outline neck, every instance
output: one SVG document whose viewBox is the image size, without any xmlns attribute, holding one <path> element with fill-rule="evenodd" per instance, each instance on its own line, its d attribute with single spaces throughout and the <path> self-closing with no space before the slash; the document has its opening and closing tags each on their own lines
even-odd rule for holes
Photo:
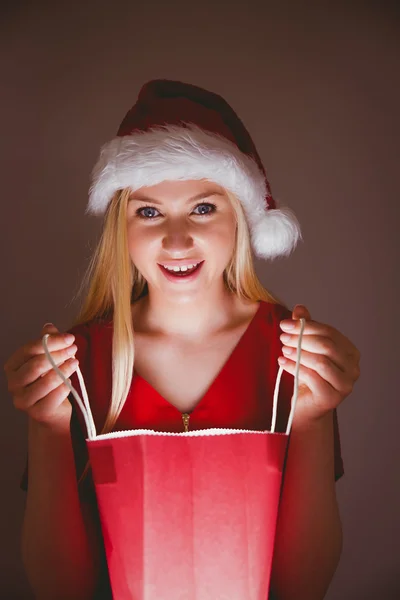
<svg viewBox="0 0 400 600">
<path fill-rule="evenodd" d="M 133 305 L 133 320 L 135 332 L 150 333 L 168 336 L 180 337 L 184 339 L 196 339 L 205 338 L 209 335 L 223 329 L 231 322 L 238 309 L 240 303 L 235 294 L 224 289 L 213 293 L 210 289 L 204 294 L 199 294 L 198 297 L 185 298 L 183 293 L 180 299 L 154 294 L 149 289 L 149 294 Z"/>
</svg>

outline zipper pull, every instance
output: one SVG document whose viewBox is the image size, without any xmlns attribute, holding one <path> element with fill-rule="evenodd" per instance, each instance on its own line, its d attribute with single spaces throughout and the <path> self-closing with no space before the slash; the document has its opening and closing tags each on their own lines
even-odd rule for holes
<svg viewBox="0 0 400 600">
<path fill-rule="evenodd" d="M 188 426 L 189 424 L 190 414 L 188 413 L 182 413 L 182 417 L 184 425 L 185 431 L 186 432 L 190 431 L 189 430 Z"/>
</svg>

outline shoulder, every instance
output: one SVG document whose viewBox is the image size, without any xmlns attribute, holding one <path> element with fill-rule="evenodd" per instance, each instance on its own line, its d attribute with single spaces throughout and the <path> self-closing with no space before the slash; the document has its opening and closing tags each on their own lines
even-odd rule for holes
<svg viewBox="0 0 400 600">
<path fill-rule="evenodd" d="M 260 314 L 267 323 L 271 325 L 278 325 L 283 320 L 287 319 L 291 319 L 292 311 L 284 305 L 278 303 L 274 303 L 261 300 L 260 303 Z"/>
<path fill-rule="evenodd" d="M 66 332 L 75 335 L 75 343 L 77 347 L 76 357 L 81 364 L 90 350 L 103 349 L 109 346 L 112 340 L 113 325 L 111 319 L 105 320 L 98 319 L 87 322 L 75 324 L 70 327 Z"/>
<path fill-rule="evenodd" d="M 279 321 L 286 319 L 291 319 L 292 314 L 292 310 L 281 304 L 274 304 L 274 313 L 276 317 Z"/>
<path fill-rule="evenodd" d="M 88 339 L 95 335 L 106 335 L 110 330 L 111 332 L 113 327 L 111 319 L 94 319 L 87 322 L 81 323 L 77 323 L 71 326 L 67 331 L 67 333 L 72 333 L 73 335 Z"/>
</svg>

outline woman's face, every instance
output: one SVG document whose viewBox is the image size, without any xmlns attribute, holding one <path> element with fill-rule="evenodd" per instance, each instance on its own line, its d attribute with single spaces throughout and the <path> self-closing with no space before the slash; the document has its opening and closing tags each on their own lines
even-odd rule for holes
<svg viewBox="0 0 400 600">
<path fill-rule="evenodd" d="M 207 180 L 190 180 L 188 181 L 165 181 L 153 186 L 143 187 L 132 193 L 127 208 L 127 228 L 129 253 L 132 261 L 148 283 L 149 293 L 173 295 L 177 299 L 190 299 L 209 290 L 223 289 L 223 273 L 233 254 L 235 243 L 236 222 L 234 210 L 222 187 Z M 197 273 L 190 279 L 173 277 L 171 280 L 160 265 L 175 266 L 199 262 L 204 261 Z"/>
</svg>

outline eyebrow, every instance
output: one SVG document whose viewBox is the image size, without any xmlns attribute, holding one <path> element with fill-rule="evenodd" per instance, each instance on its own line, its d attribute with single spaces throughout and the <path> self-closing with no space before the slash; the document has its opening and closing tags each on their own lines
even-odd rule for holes
<svg viewBox="0 0 400 600">
<path fill-rule="evenodd" d="M 216 191 L 206 192 L 200 193 L 192 197 L 187 199 L 187 203 L 190 203 L 199 200 L 207 198 L 213 196 L 219 196 L 223 197 L 224 195 L 223 193 Z M 150 197 L 143 196 L 140 198 L 136 198 L 132 195 L 129 199 L 130 201 L 147 202 L 158 205 L 162 205 L 162 202 L 159 202 Z"/>
</svg>

